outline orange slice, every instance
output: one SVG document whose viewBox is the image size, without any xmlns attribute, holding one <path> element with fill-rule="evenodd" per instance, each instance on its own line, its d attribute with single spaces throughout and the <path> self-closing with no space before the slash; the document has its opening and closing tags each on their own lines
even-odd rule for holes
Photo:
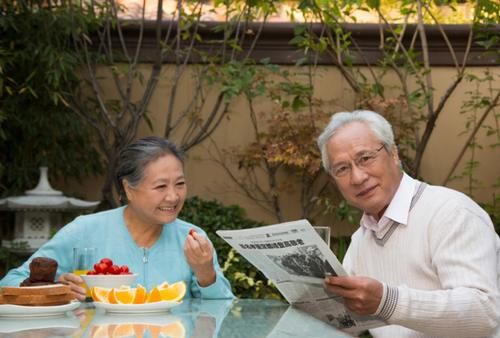
<svg viewBox="0 0 500 338">
<path fill-rule="evenodd" d="M 168 288 L 169 286 L 168 282 L 166 281 L 161 284 L 157 286 L 159 287 L 157 288 L 161 289 Z"/>
<path fill-rule="evenodd" d="M 97 287 L 93 287 L 90 292 L 92 299 L 97 302 L 107 302 L 108 296 L 110 289 L 96 286 Z"/>
<path fill-rule="evenodd" d="M 160 294 L 162 302 L 163 301 L 181 301 L 184 296 L 186 292 L 186 285 L 183 280 L 169 285 L 167 286 L 169 287 L 159 289 Z"/>
<path fill-rule="evenodd" d="M 135 296 L 135 289 L 126 288 L 122 288 L 118 289 L 113 289 L 114 297 L 118 304 L 132 304 L 134 300 Z"/>
<path fill-rule="evenodd" d="M 147 296 L 147 292 L 146 290 L 142 285 L 138 284 L 135 290 L 135 295 L 133 300 L 133 304 L 142 304 L 146 302 Z"/>
<path fill-rule="evenodd" d="M 111 289 L 110 290 L 108 294 L 107 301 L 107 302 L 111 304 L 118 304 L 118 302 L 115 296 L 115 289 L 113 288 Z"/>
<path fill-rule="evenodd" d="M 158 302 L 162 300 L 160 292 L 158 288 L 159 287 L 154 287 L 149 293 L 147 296 L 146 303 L 149 303 Z"/>
</svg>

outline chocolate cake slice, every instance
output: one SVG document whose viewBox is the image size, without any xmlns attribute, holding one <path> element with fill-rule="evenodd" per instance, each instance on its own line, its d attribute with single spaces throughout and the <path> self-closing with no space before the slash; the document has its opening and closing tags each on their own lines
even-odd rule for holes
<svg viewBox="0 0 500 338">
<path fill-rule="evenodd" d="M 56 274 L 58 265 L 57 261 L 53 259 L 45 257 L 36 257 L 31 261 L 29 266 L 30 272 L 30 276 L 21 283 L 20 286 L 37 286 L 53 284 L 55 279 Z"/>
</svg>

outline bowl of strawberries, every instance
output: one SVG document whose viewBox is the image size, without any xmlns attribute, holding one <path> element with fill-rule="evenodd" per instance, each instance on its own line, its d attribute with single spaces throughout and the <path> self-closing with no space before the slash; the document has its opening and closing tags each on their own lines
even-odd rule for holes
<svg viewBox="0 0 500 338">
<path fill-rule="evenodd" d="M 120 265 L 116 264 L 109 258 L 102 258 L 101 260 L 94 264 L 93 269 L 88 271 L 86 274 L 82 274 L 81 276 L 88 288 L 91 289 L 96 286 L 108 288 L 119 287 L 125 285 L 129 286 L 135 283 L 137 276 L 138 275 L 130 271 L 127 265 Z"/>
</svg>

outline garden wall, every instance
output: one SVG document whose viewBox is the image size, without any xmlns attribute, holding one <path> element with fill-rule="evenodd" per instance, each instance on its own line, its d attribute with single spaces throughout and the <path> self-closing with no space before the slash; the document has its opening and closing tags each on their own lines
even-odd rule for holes
<svg viewBox="0 0 500 338">
<path fill-rule="evenodd" d="M 243 97 L 237 97 L 230 105 L 230 115 L 222 123 L 210 139 L 190 150 L 187 161 L 186 172 L 190 196 L 196 195 L 206 199 L 216 199 L 225 204 L 238 204 L 244 208 L 250 218 L 268 223 L 277 222 L 274 217 L 255 206 L 253 202 L 247 199 L 227 177 L 225 172 L 211 158 L 210 154 L 215 151 L 212 141 L 221 149 L 249 143 L 253 138 L 247 104 Z M 469 91 L 476 90 L 476 84 L 471 84 L 464 80 L 453 94 L 443 113 L 437 121 L 436 128 L 423 159 L 422 176 L 427 182 L 441 185 L 467 138 L 467 134 L 462 134 L 471 113 L 461 114 L 461 107 Z M 324 109 L 329 112 L 348 111 L 352 109 L 354 102 L 352 92 L 337 68 L 330 66 L 319 66 L 315 75 L 315 97 L 324 101 Z M 484 147 L 476 150 L 475 158 L 480 164 L 473 175 L 484 186 L 473 193 L 474 198 L 480 202 L 491 202 L 493 190 L 490 186 L 498 177 L 498 151 L 488 146 L 495 141 L 486 137 L 486 132 L 479 132 L 478 143 Z M 144 122 L 141 126 L 138 136 L 153 135 L 163 135 L 167 102 L 167 90 L 172 82 L 172 67 L 164 66 L 160 82 L 149 107 L 150 117 L 154 129 L 152 132 Z M 81 183 L 73 182 L 55 184 L 58 188 L 71 195 L 79 196 L 89 199 L 100 199 L 101 178 L 89 178 Z M 433 79 L 437 94 L 443 93 L 454 77 L 455 69 L 445 67 L 434 67 L 433 72 Z M 189 76 L 185 76 L 179 91 L 185 99 L 178 100 L 179 106 L 186 104 L 192 89 Z M 289 200 L 283 207 L 287 219 L 294 219 L 298 217 L 298 206 L 293 204 L 293 193 L 288 196 Z M 322 225 L 333 225 L 334 234 L 348 234 L 355 227 L 343 225 L 337 227 L 334 220 L 324 220 Z M 468 185 L 466 179 L 452 181 L 449 186 L 464 191 Z M 384 84 L 388 89 L 398 83 L 395 78 L 385 76 Z M 263 101 L 258 107 L 258 111 L 268 112 L 272 111 L 271 104 Z M 474 67 L 467 71 L 482 77 L 486 67 Z M 460 174 L 466 161 L 471 157 L 466 154 L 455 174 Z M 295 66 L 281 66 L 289 68 L 291 73 L 303 71 Z M 485 125 L 494 124 L 494 118 L 490 115 Z M 113 88 L 103 79 L 102 84 L 104 88 Z M 174 135 L 173 140 L 179 139 L 182 135 Z M 492 70 L 498 72 L 498 66 Z M 145 73 L 150 68 L 145 66 Z M 479 109 L 477 115 L 484 111 Z M 293 178 L 282 178 L 289 180 Z"/>
</svg>

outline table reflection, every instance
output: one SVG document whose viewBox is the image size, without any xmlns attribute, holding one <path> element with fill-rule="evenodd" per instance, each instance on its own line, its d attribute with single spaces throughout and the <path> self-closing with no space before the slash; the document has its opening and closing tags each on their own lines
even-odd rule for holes
<svg viewBox="0 0 500 338">
<path fill-rule="evenodd" d="M 111 337 L 131 337 L 158 338 L 162 337 L 179 338 L 253 338 L 311 337 L 311 331 L 316 338 L 329 337 L 348 337 L 347 335 L 324 323 L 284 303 L 273 300 L 192 300 L 185 300 L 182 304 L 164 312 L 135 314 L 121 314 L 107 313 L 100 309 L 96 309 L 90 304 L 83 304 L 80 308 L 61 317 L 45 318 L 26 317 L 22 318 L 0 318 L 0 336 L 17 338 L 74 337 L 106 338 Z"/>
<path fill-rule="evenodd" d="M 102 314 L 96 314 L 88 326 L 84 336 L 95 338 L 120 337 L 160 337 L 183 338 L 187 337 L 186 328 L 186 324 L 178 317 L 170 315 L 159 315 L 161 314 L 147 315 L 121 316 Z"/>
<path fill-rule="evenodd" d="M 129 314 L 119 314 L 109 313 L 94 309 L 92 318 L 83 334 L 84 337 L 96 338 L 121 337 L 148 337 L 195 338 L 208 338 L 217 337 L 220 326 L 232 305 L 233 300 L 188 300 L 167 312 L 157 313 Z"/>
<path fill-rule="evenodd" d="M 71 337 L 78 331 L 81 326 L 81 321 L 75 314 L 70 312 L 63 316 L 49 317 L 4 318 L 0 318 L 0 335 L 2 338 L 13 337 L 39 338 L 52 337 Z"/>
</svg>

